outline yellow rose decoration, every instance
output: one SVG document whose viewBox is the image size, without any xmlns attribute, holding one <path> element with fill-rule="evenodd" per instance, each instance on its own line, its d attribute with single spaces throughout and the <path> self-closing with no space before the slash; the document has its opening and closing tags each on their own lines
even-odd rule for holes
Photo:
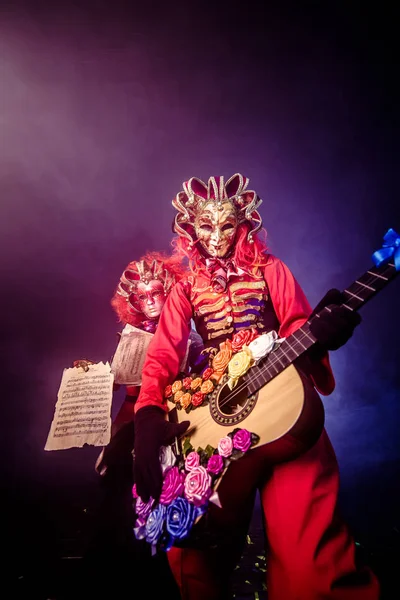
<svg viewBox="0 0 400 600">
<path fill-rule="evenodd" d="M 187 392 L 182 395 L 180 399 L 180 403 L 182 407 L 183 408 L 185 409 L 189 407 L 192 402 L 191 398 L 191 394 Z"/>
<path fill-rule="evenodd" d="M 175 403 L 181 402 L 180 401 L 182 397 L 183 397 L 184 393 L 182 390 L 178 390 L 174 395 L 173 398 Z"/>
<path fill-rule="evenodd" d="M 253 361 L 252 354 L 245 345 L 243 350 L 234 355 L 230 361 L 228 367 L 228 372 L 229 376 L 228 385 L 232 390 L 236 385 L 239 378 L 247 372 Z"/>
</svg>

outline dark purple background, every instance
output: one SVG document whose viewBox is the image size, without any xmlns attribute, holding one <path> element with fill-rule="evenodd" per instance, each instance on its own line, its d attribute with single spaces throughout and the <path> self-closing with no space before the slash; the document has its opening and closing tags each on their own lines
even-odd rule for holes
<svg viewBox="0 0 400 600">
<path fill-rule="evenodd" d="M 243 172 L 264 201 L 261 210 L 271 250 L 289 265 L 314 306 L 330 287 L 344 288 L 371 266 L 371 255 L 390 226 L 400 231 L 397 70 L 394 16 L 383 2 L 376 14 L 364 5 L 350 11 L 347 3 L 302 3 L 273 10 L 250 9 L 250 2 L 217 10 L 202 2 L 143 3 L 142 9 L 126 8 L 119 2 L 98 5 L 63 3 L 52 9 L 44 3 L 3 3 L 0 26 L 1 84 L 1 213 L 0 230 L 2 369 L 7 378 L 2 403 L 3 481 L 12 500 L 23 498 L 25 515 L 44 495 L 56 504 L 60 494 L 71 494 L 79 505 L 97 488 L 93 465 L 99 450 L 92 448 L 47 453 L 43 449 L 53 415 L 62 370 L 78 357 L 107 360 L 114 350 L 118 323 L 108 303 L 125 264 L 151 249 L 168 250 L 171 238 L 172 199 L 187 178 Z M 399 311 L 400 280 L 396 280 L 362 311 L 363 322 L 348 345 L 331 356 L 337 380 L 337 390 L 325 400 L 328 430 L 341 461 L 343 510 L 360 537 L 371 535 L 377 545 L 398 543 L 399 467 Z M 122 398 L 117 394 L 114 411 Z"/>
</svg>

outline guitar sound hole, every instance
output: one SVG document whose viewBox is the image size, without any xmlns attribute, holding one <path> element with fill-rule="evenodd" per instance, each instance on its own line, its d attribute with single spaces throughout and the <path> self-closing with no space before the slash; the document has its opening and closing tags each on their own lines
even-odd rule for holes
<svg viewBox="0 0 400 600">
<path fill-rule="evenodd" d="M 217 404 L 221 414 L 228 417 L 241 413 L 249 402 L 248 393 L 247 388 L 239 383 L 232 391 L 227 384 L 223 385 L 218 396 L 218 400 Z"/>
</svg>

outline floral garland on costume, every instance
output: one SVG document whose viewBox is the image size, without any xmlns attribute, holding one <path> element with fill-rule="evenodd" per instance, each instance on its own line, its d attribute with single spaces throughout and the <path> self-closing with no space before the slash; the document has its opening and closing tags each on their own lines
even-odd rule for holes
<svg viewBox="0 0 400 600">
<path fill-rule="evenodd" d="M 160 460 L 163 473 L 163 483 L 160 497 L 157 503 L 151 498 L 146 503 L 137 495 L 135 483 L 132 490 L 137 518 L 134 529 L 136 539 L 145 539 L 152 547 L 153 552 L 160 550 L 168 551 L 173 545 L 189 537 L 193 527 L 206 512 L 210 501 L 220 506 L 215 486 L 231 462 L 238 459 L 259 442 L 259 436 L 244 429 L 236 428 L 220 440 L 217 449 L 209 445 L 204 449 L 200 448 L 194 450 L 189 437 L 185 438 L 181 452 L 175 452 L 172 446 L 161 447 Z"/>
<path fill-rule="evenodd" d="M 151 544 L 154 552 L 158 549 L 168 550 L 175 544 L 189 537 L 193 527 L 206 512 L 210 502 L 220 506 L 216 485 L 232 461 L 238 459 L 259 442 L 259 436 L 242 428 L 236 428 L 220 440 L 216 449 L 209 444 L 205 449 L 199 448 L 195 450 L 190 442 L 190 437 L 184 438 L 181 452 L 172 446 L 162 447 L 160 453 L 160 461 L 163 473 L 163 483 L 160 499 L 156 503 L 152 498 L 145 504 L 137 494 L 135 484 L 132 489 L 137 517 L 134 532 L 137 539 L 144 539 Z M 164 395 L 165 399 L 175 404 L 176 408 L 190 411 L 208 403 L 210 395 L 226 373 L 228 374 L 228 384 L 232 390 L 238 380 L 248 369 L 268 354 L 282 341 L 274 330 L 266 334 L 260 334 L 253 328 L 248 330 L 242 330 L 220 344 L 219 349 L 211 361 L 211 365 L 204 370 L 201 375 L 195 374 L 176 380 L 173 384 L 166 387 Z"/>
<path fill-rule="evenodd" d="M 174 403 L 179 410 L 183 409 L 188 413 L 192 410 L 208 403 L 210 396 L 227 371 L 229 377 L 228 384 L 231 389 L 237 384 L 238 379 L 246 373 L 249 368 L 272 351 L 276 345 L 282 341 L 274 330 L 265 334 L 260 334 L 253 328 L 241 330 L 235 334 L 231 340 L 227 339 L 219 345 L 219 350 L 211 360 L 211 365 L 204 370 L 201 375 L 195 374 L 176 380 L 165 388 L 164 397 L 167 401 Z"/>
</svg>

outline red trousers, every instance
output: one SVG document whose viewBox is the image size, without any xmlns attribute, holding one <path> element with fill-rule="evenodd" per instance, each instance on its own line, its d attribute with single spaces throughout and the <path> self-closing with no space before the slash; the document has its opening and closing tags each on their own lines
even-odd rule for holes
<svg viewBox="0 0 400 600">
<path fill-rule="evenodd" d="M 267 446 L 254 449 L 231 465 L 218 490 L 223 509 L 211 505 L 209 512 L 210 527 L 218 536 L 218 543 L 206 549 L 184 548 L 172 548 L 168 553 L 169 563 L 184 600 L 224 600 L 230 598 L 229 583 L 234 568 L 239 563 L 252 514 L 256 492 L 259 488 L 268 543 L 267 556 L 267 587 L 269 600 L 379 600 L 379 583 L 370 569 L 357 567 L 355 561 L 355 544 L 347 528 L 338 515 L 337 506 L 339 475 L 335 454 L 325 430 L 317 443 L 309 450 L 295 459 L 272 468 Z M 297 444 L 289 437 L 285 437 L 285 444 Z"/>
</svg>

